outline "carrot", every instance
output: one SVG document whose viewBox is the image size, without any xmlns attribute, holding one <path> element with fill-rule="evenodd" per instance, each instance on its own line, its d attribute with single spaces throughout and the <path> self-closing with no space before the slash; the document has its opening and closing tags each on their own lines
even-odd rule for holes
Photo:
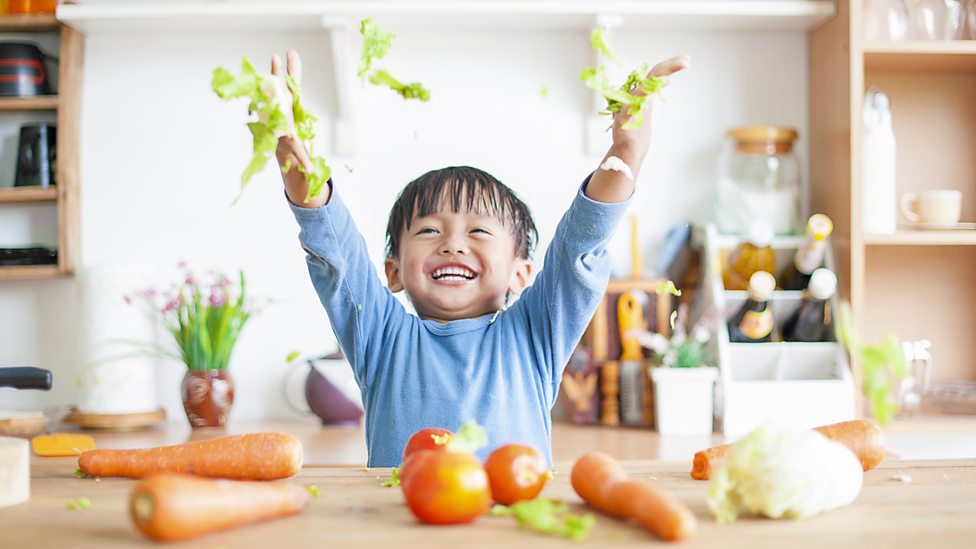
<svg viewBox="0 0 976 549">
<path fill-rule="evenodd" d="M 242 480 L 272 480 L 294 476 L 302 467 L 302 444 L 295 436 L 285 433 L 255 433 L 221 437 L 212 439 L 195 441 L 173 446 L 143 449 L 117 450 L 94 450 L 83 453 L 79 458 L 79 468 L 85 474 L 96 477 L 119 477 L 140 478 L 153 474 L 168 472 Z"/>
<path fill-rule="evenodd" d="M 852 420 L 819 427 L 815 429 L 829 439 L 843 444 L 853 451 L 861 463 L 864 471 L 870 470 L 877 466 L 884 458 L 884 438 L 880 427 L 876 422 L 869 420 Z M 704 450 L 695 454 L 691 473 L 692 478 L 698 480 L 708 480 L 711 475 L 726 458 L 730 445 L 721 445 Z"/>
<path fill-rule="evenodd" d="M 571 474 L 571 484 L 579 496 L 590 505 L 601 511 L 616 517 L 632 520 L 663 539 L 670 541 L 681 541 L 693 537 L 697 529 L 697 521 L 688 507 L 668 493 L 650 483 L 630 479 L 620 465 L 609 455 L 599 452 L 590 452 L 578 459 L 574 465 Z"/>
<path fill-rule="evenodd" d="M 291 484 L 202 478 L 176 474 L 160 474 L 143 479 L 134 488 L 129 499 L 129 513 L 134 526 L 147 537 L 161 541 L 177 541 L 266 519 L 298 514 L 310 500 L 305 489 Z"/>
</svg>

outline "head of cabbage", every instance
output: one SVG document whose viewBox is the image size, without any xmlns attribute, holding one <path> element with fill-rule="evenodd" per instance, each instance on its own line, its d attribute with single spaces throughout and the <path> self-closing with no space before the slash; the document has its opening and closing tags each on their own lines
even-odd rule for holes
<svg viewBox="0 0 976 549">
<path fill-rule="evenodd" d="M 863 468 L 854 453 L 844 445 L 830 440 L 815 430 L 794 431 L 767 424 L 733 444 L 725 461 L 710 481 L 707 501 L 710 509 L 720 523 L 733 522 L 740 513 L 757 514 L 772 518 L 805 518 L 852 503 L 859 493 L 863 482 Z"/>
</svg>

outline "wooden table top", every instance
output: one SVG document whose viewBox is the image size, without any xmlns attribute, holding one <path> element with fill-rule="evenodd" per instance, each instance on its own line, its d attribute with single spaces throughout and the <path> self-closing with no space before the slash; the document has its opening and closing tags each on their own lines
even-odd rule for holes
<svg viewBox="0 0 976 549">
<path fill-rule="evenodd" d="M 681 547 L 815 547 L 819 549 L 890 547 L 970 547 L 976 537 L 976 460 L 902 461 L 890 455 L 878 468 L 865 474 L 865 486 L 854 504 L 804 521 L 747 518 L 730 525 L 718 525 L 708 511 L 705 500 L 708 483 L 689 478 L 691 451 L 667 446 L 675 443 L 647 430 L 598 428 L 561 425 L 552 433 L 557 474 L 542 494 L 567 501 L 579 513 L 587 510 L 569 484 L 568 475 L 575 457 L 596 448 L 617 456 L 634 477 L 655 482 L 689 505 L 699 521 L 699 536 Z M 403 503 L 401 490 L 379 486 L 389 475 L 389 469 L 364 470 L 365 455 L 362 428 L 321 428 L 313 422 L 235 424 L 225 431 L 197 430 L 177 426 L 130 433 L 96 433 L 99 448 L 128 448 L 177 444 L 190 439 L 242 432 L 280 430 L 291 432 L 301 439 L 306 451 L 305 467 L 297 477 L 282 481 L 302 485 L 315 484 L 321 492 L 300 515 L 213 534 L 174 546 L 212 549 L 252 547 L 424 547 L 509 547 L 638 546 L 661 542 L 640 528 L 597 513 L 597 523 L 588 541 L 574 542 L 519 529 L 510 517 L 484 517 L 469 526 L 435 527 L 418 524 Z M 145 539 L 131 526 L 127 513 L 127 498 L 135 481 L 127 479 L 77 479 L 77 459 L 32 457 L 32 499 L 23 505 L 0 510 L 0 549 L 47 547 L 96 548 L 159 546 Z M 81 511 L 69 510 L 66 502 L 87 496 L 92 507 Z M 688 448 L 699 449 L 719 437 L 681 441 Z M 688 458 L 666 463 L 657 459 L 667 453 Z"/>
<path fill-rule="evenodd" d="M 715 523 L 704 503 L 708 482 L 690 480 L 687 465 L 631 460 L 623 463 L 634 478 L 654 481 L 690 506 L 700 523 L 697 538 L 681 545 L 688 548 L 771 547 L 865 548 L 876 547 L 970 547 L 976 534 L 976 460 L 887 462 L 865 475 L 865 486 L 854 504 L 810 519 L 798 521 L 748 518 L 726 526 Z M 469 525 L 444 527 L 420 525 L 405 507 L 400 489 L 380 486 L 390 473 L 388 469 L 365 470 L 360 467 L 306 467 L 297 477 L 279 482 L 318 486 L 320 493 L 300 515 L 238 528 L 175 544 L 187 548 L 300 547 L 471 547 L 644 547 L 659 540 L 640 528 L 600 514 L 588 541 L 576 542 L 519 529 L 511 517 L 483 517 Z M 130 524 L 125 503 L 135 481 L 127 479 L 77 479 L 72 464 L 61 460 L 32 466 L 32 499 L 24 505 L 0 510 L 0 545 L 6 549 L 37 547 L 110 548 L 159 546 L 143 538 Z M 557 474 L 543 494 L 568 501 L 577 513 L 587 510 L 569 485 L 570 462 L 557 462 Z M 92 507 L 81 511 L 69 510 L 67 500 L 89 497 Z M 910 482 L 899 481 L 895 475 L 908 475 Z"/>
</svg>

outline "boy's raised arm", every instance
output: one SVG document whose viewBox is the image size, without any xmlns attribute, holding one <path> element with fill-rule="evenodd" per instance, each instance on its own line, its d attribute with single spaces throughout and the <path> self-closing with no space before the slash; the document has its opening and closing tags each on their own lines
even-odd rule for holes
<svg viewBox="0 0 976 549">
<path fill-rule="evenodd" d="M 618 170 L 596 169 L 585 191 L 586 196 L 596 201 L 607 203 L 623 202 L 632 194 L 637 177 L 648 150 L 651 136 L 650 119 L 646 120 L 638 129 L 624 129 L 623 126 L 629 118 L 626 108 L 621 108 L 615 115 L 612 135 L 613 144 L 601 162 L 601 167 L 608 157 L 617 157 L 630 167 L 633 178 Z M 649 75 L 665 78 L 687 67 L 691 60 L 686 56 L 676 56 L 655 65 Z M 650 101 L 646 108 L 652 108 Z M 636 93 L 642 93 L 639 89 Z"/>
<path fill-rule="evenodd" d="M 289 171 L 281 173 L 286 193 L 291 202 L 298 206 L 308 208 L 318 208 L 328 203 L 331 196 L 331 187 L 327 184 L 320 195 L 311 198 L 308 203 L 304 202 L 308 189 L 308 183 L 305 177 L 297 168 L 300 164 L 307 173 L 313 171 L 308 151 L 304 143 L 294 137 L 284 136 L 279 139 L 276 151 L 277 162 L 283 171 L 287 166 Z M 289 50 L 286 55 L 287 73 L 292 76 L 297 84 L 301 86 L 302 69 L 300 55 L 294 50 Z M 272 55 L 271 72 L 273 76 L 284 79 L 281 59 L 276 55 Z M 281 89 L 288 95 L 290 103 L 290 93 L 286 85 L 282 85 Z"/>
</svg>

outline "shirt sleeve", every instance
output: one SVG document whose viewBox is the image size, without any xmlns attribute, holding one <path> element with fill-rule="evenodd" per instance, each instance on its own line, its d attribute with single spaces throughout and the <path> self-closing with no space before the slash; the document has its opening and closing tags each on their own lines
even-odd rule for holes
<svg viewBox="0 0 976 549">
<path fill-rule="evenodd" d="M 529 332 L 536 349 L 542 352 L 543 360 L 537 361 L 540 373 L 551 389 L 549 404 L 554 402 L 564 368 L 569 356 L 583 334 L 606 290 L 609 281 L 611 265 L 607 250 L 607 244 L 630 204 L 631 198 L 619 203 L 602 203 L 587 197 L 584 192 L 589 181 L 587 177 L 567 212 L 563 215 L 545 255 L 543 267 L 530 287 L 525 290 L 513 308 L 521 309 L 521 314 L 528 317 Z"/>
<path fill-rule="evenodd" d="M 302 208 L 288 201 L 300 228 L 299 240 L 307 255 L 306 259 L 311 280 L 322 304 L 326 310 L 337 338 L 361 388 L 367 387 L 376 373 L 369 358 L 381 348 L 384 331 L 394 329 L 402 320 L 405 312 L 401 304 L 382 283 L 369 257 L 366 245 L 351 216 L 338 194 L 333 190 L 330 202 L 319 208 Z"/>
</svg>

